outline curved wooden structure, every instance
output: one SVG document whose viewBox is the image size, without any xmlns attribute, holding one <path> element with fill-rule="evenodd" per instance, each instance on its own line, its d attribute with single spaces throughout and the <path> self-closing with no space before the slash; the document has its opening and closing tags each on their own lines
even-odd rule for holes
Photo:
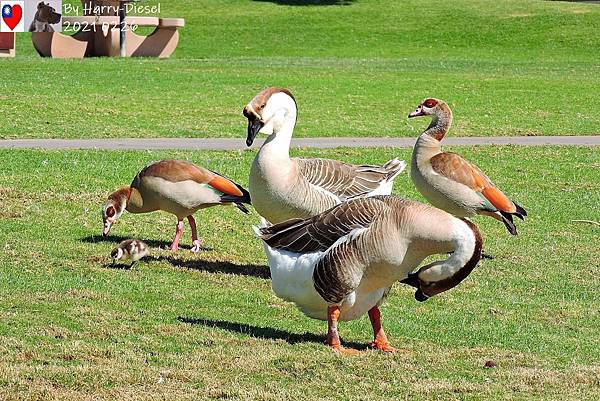
<svg viewBox="0 0 600 401">
<path fill-rule="evenodd" d="M 79 58 L 99 56 L 120 57 L 120 40 L 119 17 L 114 15 L 86 15 L 88 16 L 63 17 L 63 26 L 79 29 L 72 36 L 57 32 L 32 32 L 33 45 L 42 57 L 65 58 Z M 179 34 L 178 29 L 185 25 L 184 19 L 175 18 L 140 17 L 133 16 L 125 18 L 126 31 L 125 36 L 126 49 L 125 57 L 151 57 L 168 58 L 175 50 L 179 41 Z M 150 35 L 145 36 L 136 34 L 133 28 L 138 27 L 157 27 Z"/>
<path fill-rule="evenodd" d="M 0 57 L 15 57 L 15 32 L 6 32 L 4 33 L 0 33 Z"/>
</svg>

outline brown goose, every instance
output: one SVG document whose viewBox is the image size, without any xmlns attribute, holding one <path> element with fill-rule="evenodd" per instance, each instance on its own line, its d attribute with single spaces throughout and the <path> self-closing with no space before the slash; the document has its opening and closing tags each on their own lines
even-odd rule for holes
<svg viewBox="0 0 600 401">
<path fill-rule="evenodd" d="M 250 198 L 248 192 L 242 187 L 228 178 L 189 162 L 180 160 L 162 160 L 154 163 L 146 167 L 137 174 L 129 187 L 122 188 L 111 194 L 103 208 L 103 235 L 108 235 L 114 222 L 120 217 L 124 210 L 134 213 L 144 213 L 161 210 L 174 214 L 178 220 L 175 238 L 171 246 L 171 250 L 177 250 L 184 226 L 183 219 L 187 217 L 192 233 L 193 244 L 192 251 L 199 252 L 202 242 L 198 239 L 195 220 L 192 215 L 198 210 L 216 205 L 227 204 L 233 204 L 244 212 L 249 213 L 244 204 L 250 204 Z"/>
<path fill-rule="evenodd" d="M 477 214 L 490 216 L 504 223 L 510 234 L 517 235 L 517 229 L 513 221 L 513 215 L 523 220 L 527 214 L 526 210 L 511 200 L 476 166 L 455 153 L 449 152 L 442 152 L 440 143 L 450 128 L 452 121 L 452 111 L 444 101 L 432 98 L 423 100 L 414 112 L 409 113 L 409 118 L 420 116 L 431 115 L 432 120 L 429 126 L 418 139 L 414 147 L 411 164 L 411 177 L 416 187 L 431 204 L 456 216 L 463 217 L 473 216 Z"/>
<path fill-rule="evenodd" d="M 249 147 L 259 132 L 269 135 L 252 163 L 249 180 L 249 189 L 254 207 L 258 213 L 272 223 L 276 223 L 292 218 L 308 218 L 326 210 L 348 199 L 391 193 L 395 177 L 405 169 L 405 163 L 397 159 L 390 160 L 382 166 L 362 165 L 354 165 L 335 160 L 316 158 L 290 158 L 289 153 L 290 143 L 296 121 L 297 107 L 293 96 L 288 89 L 271 87 L 261 92 L 244 108 L 243 113 L 248 120 L 248 134 L 246 142 Z"/>
<path fill-rule="evenodd" d="M 368 312 L 374 331 L 373 347 L 384 351 L 393 352 L 381 325 L 379 308 L 394 282 L 400 281 L 418 288 L 414 296 L 421 301 L 454 287 L 470 273 L 480 260 L 482 238 L 476 226 L 467 220 L 459 219 L 437 208 L 392 196 L 376 196 L 348 201 L 309 219 L 294 219 L 269 227 L 254 229 L 264 242 L 272 277 L 272 289 L 281 298 L 293 302 L 309 317 L 328 321 L 327 343 L 335 350 L 342 351 L 337 328 L 337 320 L 353 320 Z M 448 258 L 425 265 L 415 273 L 411 273 L 428 255 L 452 253 Z"/>
</svg>

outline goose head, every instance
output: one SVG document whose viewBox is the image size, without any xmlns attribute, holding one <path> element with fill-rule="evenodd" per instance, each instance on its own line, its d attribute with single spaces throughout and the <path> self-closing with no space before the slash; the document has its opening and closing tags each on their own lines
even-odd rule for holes
<svg viewBox="0 0 600 401">
<path fill-rule="evenodd" d="M 410 118 L 421 116 L 432 116 L 432 120 L 431 123 L 425 132 L 439 141 L 441 141 L 449 129 L 452 122 L 452 112 L 447 103 L 442 100 L 434 98 L 425 98 L 418 106 L 415 111 L 408 114 L 409 119 Z"/>
<path fill-rule="evenodd" d="M 124 187 L 111 194 L 108 198 L 102 209 L 103 225 L 103 236 L 107 236 L 109 233 L 115 221 L 119 218 L 126 208 L 128 200 L 132 190 L 128 187 Z"/>
<path fill-rule="evenodd" d="M 292 119 L 295 124 L 296 112 L 297 109 L 295 100 L 290 91 L 284 88 L 275 87 L 271 87 L 262 91 L 254 97 L 250 103 L 244 107 L 243 114 L 248 120 L 248 129 L 246 142 L 247 146 L 251 146 L 259 132 L 268 135 L 277 134 L 288 120 Z"/>
<path fill-rule="evenodd" d="M 111 251 L 111 258 L 113 261 L 113 265 L 117 261 L 123 258 L 124 254 L 124 251 L 120 246 L 115 248 Z"/>
<path fill-rule="evenodd" d="M 429 115 L 440 117 L 444 116 L 449 108 L 445 102 L 441 100 L 434 98 L 426 98 L 419 104 L 415 111 L 409 113 L 408 117 L 410 118 Z"/>
</svg>

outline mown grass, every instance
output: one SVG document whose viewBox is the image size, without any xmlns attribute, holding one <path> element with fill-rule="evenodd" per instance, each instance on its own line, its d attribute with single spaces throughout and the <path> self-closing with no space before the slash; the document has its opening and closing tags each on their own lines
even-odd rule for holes
<svg viewBox="0 0 600 401">
<path fill-rule="evenodd" d="M 600 86 L 600 68 L 595 50 L 599 47 L 600 9 L 598 5 L 546 1 L 514 0 L 490 3 L 486 0 L 442 0 L 433 2 L 384 0 L 326 1 L 175 0 L 162 3 L 162 15 L 186 17 L 179 49 L 171 60 L 134 59 L 42 60 L 34 53 L 28 34 L 18 34 L 18 58 L 0 61 L 0 101 L 8 118 L 0 127 L 0 138 L 99 137 L 244 137 L 244 122 L 240 109 L 262 88 L 273 85 L 289 87 L 296 95 L 300 110 L 297 136 L 417 136 L 422 124 L 410 122 L 405 117 L 426 95 L 446 99 L 455 111 L 455 135 L 530 135 L 599 134 L 600 112 L 595 96 Z"/>
<path fill-rule="evenodd" d="M 362 400 L 381 399 L 412 400 L 449 399 L 596 400 L 600 383 L 600 368 L 597 351 L 600 346 L 599 274 L 600 230 L 592 225 L 573 223 L 574 218 L 600 221 L 600 195 L 596 184 L 600 179 L 600 156 L 594 148 L 534 147 L 465 147 L 456 149 L 481 166 L 508 193 L 531 212 L 526 222 L 519 222 L 520 235 L 512 238 L 500 223 L 488 218 L 475 219 L 485 235 L 485 247 L 496 259 L 483 261 L 470 277 L 456 289 L 423 303 L 415 302 L 411 289 L 397 284 L 382 309 L 384 324 L 393 344 L 405 351 L 392 356 L 364 350 L 359 357 L 339 357 L 323 345 L 326 323 L 309 319 L 271 292 L 263 250 L 249 228 L 259 220 L 255 212 L 247 216 L 232 208 L 213 208 L 196 214 L 206 249 L 196 255 L 185 249 L 177 254 L 163 249 L 171 241 L 176 221 L 166 214 L 124 215 L 108 240 L 101 237 L 100 206 L 110 190 L 129 182 L 138 169 L 153 160 L 168 157 L 188 159 L 217 170 L 247 185 L 247 167 L 255 152 L 200 152 L 0 151 L 0 358 L 0 399 L 24 399 L 109 399 Z M 122 237 L 149 240 L 153 255 L 130 270 L 107 268 L 109 251 Z M 354 162 L 383 162 L 394 156 L 409 159 L 408 149 L 339 150 L 298 150 L 295 154 L 331 157 Z M 372 336 L 367 318 L 341 325 L 342 336 L 351 346 L 362 347 Z M 420 200 L 406 173 L 397 179 L 395 193 Z M 496 361 L 497 369 L 483 369 L 486 360 Z M 185 232 L 184 246 L 190 246 L 189 230 Z"/>
</svg>

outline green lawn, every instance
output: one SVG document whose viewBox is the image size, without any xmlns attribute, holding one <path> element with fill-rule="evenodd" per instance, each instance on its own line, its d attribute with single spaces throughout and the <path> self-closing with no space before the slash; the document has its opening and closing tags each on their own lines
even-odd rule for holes
<svg viewBox="0 0 600 401">
<path fill-rule="evenodd" d="M 296 95 L 300 109 L 297 136 L 418 136 L 426 122 L 407 120 L 406 116 L 426 95 L 446 99 L 455 111 L 455 136 L 599 134 L 600 106 L 596 99 L 600 86 L 600 65 L 597 58 L 600 45 L 600 5 L 528 0 L 441 0 L 432 2 L 385 0 L 256 0 L 173 0 L 162 3 L 162 15 L 187 18 L 179 49 L 171 60 L 136 59 L 42 60 L 34 52 L 28 34 L 18 34 L 17 59 L 0 61 L 0 103 L 7 117 L 0 127 L 0 138 L 157 137 L 244 137 L 245 122 L 241 114 L 242 107 L 262 88 L 273 85 L 289 87 Z"/>
<path fill-rule="evenodd" d="M 278 299 L 271 291 L 264 254 L 250 227 L 259 220 L 255 212 L 247 216 L 232 208 L 213 208 L 196 214 L 207 249 L 196 255 L 185 249 L 177 253 L 158 248 L 168 245 L 176 228 L 174 218 L 165 214 L 123 215 L 109 239 L 102 239 L 100 207 L 108 193 L 129 181 L 148 162 L 167 157 L 186 158 L 221 172 L 247 186 L 247 171 L 254 152 L 214 152 L 0 151 L 0 399 L 87 400 L 107 399 L 360 400 L 449 400 L 597 400 L 600 383 L 599 347 L 600 228 L 571 221 L 577 219 L 600 221 L 600 154 L 593 148 L 530 147 L 456 147 L 483 168 L 505 191 L 530 211 L 530 218 L 518 223 L 520 235 L 512 238 L 498 221 L 487 218 L 475 218 L 485 236 L 485 249 L 496 258 L 484 261 L 462 285 L 424 303 L 415 302 L 412 289 L 397 285 L 381 311 L 392 344 L 406 351 L 392 356 L 364 350 L 359 357 L 339 357 L 323 345 L 326 323 L 305 318 L 294 306 Z M 119 239 L 132 237 L 149 241 L 153 255 L 130 270 L 106 268 L 110 250 Z M 394 156 L 409 159 L 408 149 L 339 150 L 295 150 L 296 155 L 321 155 L 353 162 L 382 162 Z M 340 324 L 341 335 L 350 345 L 361 346 L 371 339 L 368 319 Z M 394 193 L 420 200 L 407 174 L 398 177 Z M 486 360 L 495 360 L 497 369 L 483 369 Z M 183 243 L 188 249 L 191 243 L 187 226 Z"/>
</svg>

